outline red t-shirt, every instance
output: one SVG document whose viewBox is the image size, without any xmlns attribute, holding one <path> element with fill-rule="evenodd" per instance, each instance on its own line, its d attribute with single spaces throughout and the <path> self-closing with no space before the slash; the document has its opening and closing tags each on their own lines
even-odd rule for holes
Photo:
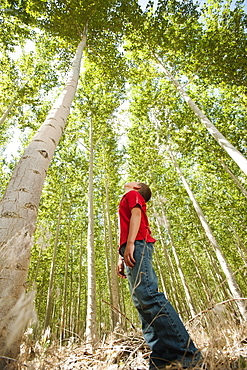
<svg viewBox="0 0 247 370">
<path fill-rule="evenodd" d="M 148 223 L 148 219 L 146 213 L 146 203 L 144 199 L 141 194 L 137 191 L 131 190 L 124 195 L 121 200 L 119 206 L 119 210 L 120 232 L 120 246 L 127 242 L 128 235 L 129 231 L 129 226 L 131 215 L 131 211 L 135 206 L 139 205 L 141 209 L 141 221 L 139 229 L 135 240 L 146 240 L 146 242 L 155 242 L 156 240 L 151 237 L 151 232 Z"/>
</svg>

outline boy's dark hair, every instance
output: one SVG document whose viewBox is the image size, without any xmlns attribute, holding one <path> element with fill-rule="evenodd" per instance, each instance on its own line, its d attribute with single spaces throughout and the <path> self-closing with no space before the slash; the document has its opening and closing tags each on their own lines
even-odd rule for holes
<svg viewBox="0 0 247 370">
<path fill-rule="evenodd" d="M 138 185 L 141 187 L 138 191 L 143 197 L 147 203 L 150 199 L 152 194 L 150 189 L 149 186 L 144 183 L 139 183 L 138 181 Z"/>
</svg>

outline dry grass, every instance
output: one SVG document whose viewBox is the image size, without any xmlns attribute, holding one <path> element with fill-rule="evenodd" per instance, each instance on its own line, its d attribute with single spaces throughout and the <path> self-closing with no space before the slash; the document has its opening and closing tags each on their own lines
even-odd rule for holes
<svg viewBox="0 0 247 370">
<path fill-rule="evenodd" d="M 221 306 L 207 312 L 205 314 L 188 325 L 189 330 L 197 345 L 201 350 L 204 358 L 204 362 L 208 370 L 236 370 L 238 369 L 247 370 L 247 322 L 240 322 L 225 306 Z"/>
<path fill-rule="evenodd" d="M 47 348 L 44 343 L 37 342 L 31 346 L 27 343 L 23 343 L 22 348 L 22 353 L 20 357 L 20 362 L 25 363 L 30 369 L 41 370 L 56 369 L 67 370 L 71 369 L 75 370 L 80 369 L 80 370 L 89 369 L 93 370 L 136 369 L 147 370 L 149 351 L 140 332 L 132 332 L 127 335 L 120 331 L 114 333 L 97 344 L 93 352 L 88 352 L 86 344 L 82 343 L 78 344 L 74 343 L 74 338 L 71 339 L 65 347 L 58 344 L 54 343 Z"/>
<path fill-rule="evenodd" d="M 27 340 L 23 343 L 20 359 L 20 362 L 25 365 L 20 366 L 20 369 L 26 368 L 38 370 L 71 370 L 83 369 L 98 370 L 148 370 L 148 363 L 149 351 L 143 339 L 141 332 L 132 332 L 126 333 L 120 330 L 118 330 L 97 344 L 96 348 L 91 354 L 87 351 L 85 343 L 76 343 L 74 338 L 70 338 L 66 346 L 61 346 L 57 343 L 49 343 L 49 333 L 46 333 L 39 342 L 31 343 Z M 187 327 L 197 345 L 202 351 L 207 370 L 247 370 L 247 323 L 243 324 L 237 324 L 235 319 L 225 309 L 217 312 L 211 311 L 191 322 Z"/>
</svg>

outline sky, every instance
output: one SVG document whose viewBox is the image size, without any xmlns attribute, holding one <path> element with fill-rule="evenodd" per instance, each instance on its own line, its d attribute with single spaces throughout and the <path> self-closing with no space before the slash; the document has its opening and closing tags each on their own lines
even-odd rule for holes
<svg viewBox="0 0 247 370">
<path fill-rule="evenodd" d="M 138 1 L 140 6 L 141 6 L 142 10 L 144 11 L 148 2 L 148 0 L 140 0 Z M 158 0 L 153 0 L 154 2 L 154 9 L 156 9 L 157 4 Z"/>
</svg>

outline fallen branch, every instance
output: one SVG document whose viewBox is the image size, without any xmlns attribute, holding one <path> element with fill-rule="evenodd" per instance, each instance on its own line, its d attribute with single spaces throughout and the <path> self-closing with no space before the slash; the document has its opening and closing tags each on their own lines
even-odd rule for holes
<svg viewBox="0 0 247 370">
<path fill-rule="evenodd" d="M 129 322 L 131 326 L 135 331 L 136 328 L 135 327 L 129 318 L 123 313 L 114 306 L 106 301 L 102 299 L 102 303 L 103 302 L 110 306 L 113 310 L 117 312 L 121 315 Z"/>
<path fill-rule="evenodd" d="M 17 360 L 12 358 L 0 355 L 0 358 L 11 361 L 16 362 L 21 366 L 29 367 L 29 366 L 23 363 L 21 363 Z"/>
</svg>

